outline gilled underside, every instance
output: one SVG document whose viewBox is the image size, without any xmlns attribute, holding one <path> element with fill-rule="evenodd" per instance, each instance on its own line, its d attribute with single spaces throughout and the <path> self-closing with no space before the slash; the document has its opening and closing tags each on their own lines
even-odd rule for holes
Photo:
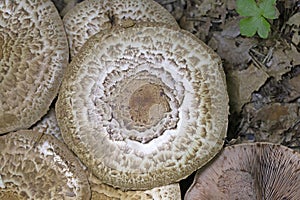
<svg viewBox="0 0 300 200">
<path fill-rule="evenodd" d="M 185 195 L 185 200 L 212 199 L 220 199 L 224 200 L 231 199 L 257 200 L 262 199 L 286 199 L 295 200 L 299 199 L 300 193 L 300 158 L 299 154 L 286 147 L 268 143 L 250 143 L 248 144 L 243 144 L 226 147 L 219 157 L 207 167 L 198 171 L 195 177 L 194 183 L 192 185 Z"/>
</svg>

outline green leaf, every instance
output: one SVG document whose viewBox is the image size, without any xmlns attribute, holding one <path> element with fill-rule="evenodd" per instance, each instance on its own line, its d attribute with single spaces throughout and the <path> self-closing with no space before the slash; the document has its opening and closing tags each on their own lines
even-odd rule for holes
<svg viewBox="0 0 300 200">
<path fill-rule="evenodd" d="M 255 0 L 237 0 L 237 11 L 241 16 L 245 16 L 246 18 L 241 19 L 240 22 L 240 31 L 241 35 L 249 37 L 255 36 L 256 31 L 260 37 L 263 38 L 267 38 L 270 31 L 270 25 L 267 19 L 274 19 L 278 17 L 278 11 L 276 7 L 276 0 L 262 0 L 258 1 L 258 5 Z"/>
<path fill-rule="evenodd" d="M 237 9 L 236 9 L 239 15 L 248 17 L 253 16 L 261 15 L 260 14 L 260 10 L 257 5 L 255 1 L 256 0 L 237 0 L 236 5 L 237 3 Z"/>
<path fill-rule="evenodd" d="M 278 16 L 277 15 L 276 0 L 262 0 L 259 4 L 259 8 L 262 12 L 262 14 L 265 18 L 270 19 L 276 19 Z"/>
<path fill-rule="evenodd" d="M 241 19 L 239 24 L 240 28 L 240 31 L 241 35 L 245 36 L 250 37 L 254 36 L 257 30 L 256 21 L 257 21 L 257 17 L 249 17 Z"/>
<path fill-rule="evenodd" d="M 258 26 L 257 32 L 260 37 L 265 39 L 267 38 L 270 31 L 270 25 L 266 19 L 262 17 L 261 17 L 259 21 L 257 23 L 257 28 Z"/>
</svg>

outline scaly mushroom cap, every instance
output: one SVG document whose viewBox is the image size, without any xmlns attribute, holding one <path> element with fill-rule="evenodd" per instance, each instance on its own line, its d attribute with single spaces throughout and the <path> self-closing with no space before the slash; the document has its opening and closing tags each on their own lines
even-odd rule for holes
<svg viewBox="0 0 300 200">
<path fill-rule="evenodd" d="M 96 177 L 86 169 L 86 167 L 82 165 L 86 172 L 90 186 L 91 190 L 91 200 L 104 200 L 119 199 L 126 200 L 124 199 L 133 200 L 172 200 L 181 198 L 180 188 L 178 183 L 173 184 L 154 188 L 150 190 L 140 191 L 123 191 L 119 189 L 114 188 L 108 185 L 104 184 Z M 62 140 L 60 130 L 58 126 L 57 121 L 55 116 L 54 107 L 52 107 L 46 116 L 33 127 L 33 130 L 39 131 L 46 134 L 54 135 L 58 139 Z M 1 181 L 0 186 L 1 188 Z"/>
<path fill-rule="evenodd" d="M 300 196 L 300 154 L 284 146 L 266 143 L 247 143 L 226 147 L 220 156 L 203 170 L 201 168 L 196 174 L 193 185 L 190 187 L 185 196 L 185 200 L 217 200 L 240 199 L 246 200 L 259 199 L 281 199 L 298 200 Z"/>
<path fill-rule="evenodd" d="M 119 189 L 114 188 L 108 185 L 104 184 L 96 177 L 86 169 L 86 167 L 82 165 L 85 170 L 87 175 L 91 190 L 91 200 L 104 200 L 119 199 L 126 200 L 124 199 L 133 200 L 172 200 L 181 198 L 180 188 L 178 183 L 173 184 L 154 188 L 150 190 L 140 191 L 123 191 Z M 33 127 L 33 131 L 34 130 L 47 134 L 53 135 L 58 139 L 62 140 L 60 130 L 56 120 L 54 107 L 52 107 L 46 116 Z M 1 188 L 1 182 L 0 185 Z"/>
<path fill-rule="evenodd" d="M 91 174 L 90 174 L 89 178 L 89 182 L 91 187 L 92 196 L 91 200 L 110 200 L 114 199 L 129 200 L 176 200 L 181 199 L 181 195 L 180 190 L 179 183 L 176 183 L 159 187 L 154 188 L 149 190 L 139 191 L 123 191 L 119 189 L 114 188 L 108 185 L 102 183 L 98 178 Z"/>
<path fill-rule="evenodd" d="M 68 46 L 66 36 L 62 22 L 53 3 L 49 0 L 32 1 L 26 0 L 16 0 L 12 1 L 1 1 L 0 4 L 0 134 L 20 129 L 24 129 L 28 128 L 45 115 L 52 101 L 57 94 L 58 90 L 63 74 L 64 68 L 67 64 L 68 60 Z"/>
<path fill-rule="evenodd" d="M 227 128 L 228 104 L 225 81 L 220 59 L 212 50 L 194 36 L 186 31 L 159 26 L 146 26 L 122 28 L 106 34 L 100 33 L 90 38 L 69 66 L 61 88 L 56 106 L 56 116 L 65 142 L 92 171 L 102 182 L 124 189 L 147 189 L 169 184 L 184 178 L 210 160 L 222 147 Z"/>
<path fill-rule="evenodd" d="M 122 27 L 132 26 L 136 21 L 152 22 L 165 23 L 178 28 L 177 22 L 171 14 L 156 2 L 152 0 L 133 0 L 129 1 L 125 0 L 85 0 L 77 5 L 65 15 L 63 19 L 70 47 L 70 53 L 72 58 L 76 54 L 86 41 L 90 37 L 100 31 L 112 28 L 116 26 L 124 26 Z"/>
<path fill-rule="evenodd" d="M 42 135 L 41 133 L 33 131 L 25 131 L 21 130 L 19 131 L 0 136 L 0 145 L 1 149 L 0 156 L 0 188 L 0 199 L 85 199 L 90 199 L 90 187 L 86 176 L 78 161 L 72 152 L 62 143 L 50 135 Z"/>
<path fill-rule="evenodd" d="M 46 115 L 32 127 L 32 130 L 40 132 L 44 134 L 52 135 L 54 136 L 61 141 L 63 141 L 59 127 L 57 121 L 55 114 L 55 109 L 54 107 L 50 107 L 50 109 Z"/>
</svg>

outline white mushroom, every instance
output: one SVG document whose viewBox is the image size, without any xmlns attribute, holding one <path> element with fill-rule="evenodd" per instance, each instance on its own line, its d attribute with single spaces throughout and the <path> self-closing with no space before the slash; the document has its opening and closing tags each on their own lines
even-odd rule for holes
<svg viewBox="0 0 300 200">
<path fill-rule="evenodd" d="M 0 199 L 30 199 L 34 200 L 41 199 L 89 199 L 91 194 L 89 184 L 86 176 L 78 161 L 72 152 L 62 143 L 50 135 L 42 135 L 41 133 L 33 131 L 25 131 L 21 130 L 19 131 L 0 136 L 0 144 L 1 148 L 0 157 L 0 174 L 1 178 L 0 183 L 1 187 L 0 194 Z"/>
<path fill-rule="evenodd" d="M 300 196 L 300 154 L 284 146 L 267 143 L 247 143 L 226 147 L 220 156 L 204 169 L 200 169 L 196 174 L 194 182 L 185 195 L 185 200 L 220 200 L 241 199 L 245 200 L 264 199 L 281 199 L 298 200 Z"/>
<path fill-rule="evenodd" d="M 228 97 L 226 91 L 225 78 L 220 59 L 212 50 L 194 36 L 183 30 L 174 29 L 163 26 L 145 26 L 122 28 L 106 34 L 101 32 L 90 38 L 68 67 L 59 95 L 56 107 L 57 118 L 65 142 L 102 182 L 124 189 L 147 189 L 169 184 L 180 180 L 208 162 L 221 149 L 227 129 L 228 105 Z"/>
<path fill-rule="evenodd" d="M 60 85 L 64 70 L 69 57 L 67 40 L 62 21 L 53 3 L 49 0 L 42 0 L 36 1 L 24 0 L 2 1 L 0 3 L 0 134 L 20 129 L 24 129 L 28 128 L 45 115 L 52 101 L 57 94 Z"/>
<path fill-rule="evenodd" d="M 122 27 L 132 26 L 136 21 L 164 23 L 177 27 L 179 26 L 171 14 L 156 2 L 152 0 L 133 0 L 129 1 L 125 0 L 85 0 L 77 5 L 65 15 L 63 19 L 70 47 L 71 59 L 76 54 L 86 41 L 90 37 L 100 31 L 110 29 L 116 26 L 124 26 Z"/>
</svg>

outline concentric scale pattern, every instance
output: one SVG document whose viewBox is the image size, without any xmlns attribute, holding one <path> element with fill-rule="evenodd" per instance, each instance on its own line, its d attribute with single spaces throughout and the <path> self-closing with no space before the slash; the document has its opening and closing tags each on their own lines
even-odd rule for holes
<svg viewBox="0 0 300 200">
<path fill-rule="evenodd" d="M 161 26 L 144 25 L 135 27 L 117 29 L 111 32 L 101 32 L 90 38 L 71 63 L 66 73 L 59 96 L 57 104 L 57 118 L 65 142 L 92 171 L 102 182 L 124 189 L 147 189 L 172 183 L 185 177 L 206 163 L 221 149 L 227 128 L 228 106 L 228 97 L 226 91 L 225 78 L 220 59 L 213 51 L 191 34 L 185 31 Z"/>
</svg>

